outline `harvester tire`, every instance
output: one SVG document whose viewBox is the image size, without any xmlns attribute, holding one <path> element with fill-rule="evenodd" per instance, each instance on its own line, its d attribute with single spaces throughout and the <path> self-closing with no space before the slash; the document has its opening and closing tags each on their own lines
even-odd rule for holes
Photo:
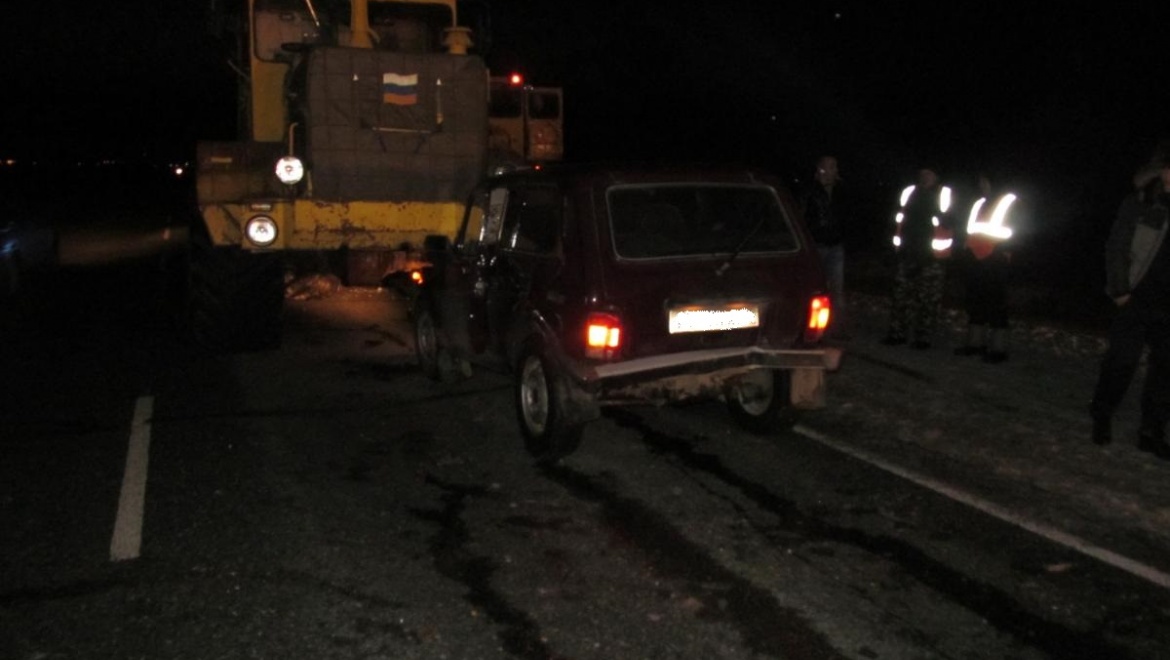
<svg viewBox="0 0 1170 660">
<path fill-rule="evenodd" d="M 191 337 L 198 346 L 214 352 L 249 352 L 276 348 L 280 343 L 283 302 L 283 269 L 278 255 L 249 253 L 235 246 L 215 247 L 204 237 L 193 231 L 189 261 L 189 289 L 187 295 L 187 316 Z"/>
</svg>

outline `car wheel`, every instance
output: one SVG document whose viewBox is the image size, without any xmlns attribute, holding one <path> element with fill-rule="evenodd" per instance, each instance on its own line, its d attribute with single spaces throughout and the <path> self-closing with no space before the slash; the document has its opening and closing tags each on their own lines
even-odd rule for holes
<svg viewBox="0 0 1170 660">
<path fill-rule="evenodd" d="M 541 350 L 533 348 L 525 351 L 520 358 L 516 373 L 515 392 L 519 422 L 528 452 L 541 463 L 552 463 L 570 454 L 579 447 L 584 427 L 583 423 L 565 424 L 564 404 L 566 387 L 561 376 L 552 367 L 550 362 Z"/>
<path fill-rule="evenodd" d="M 421 371 L 429 378 L 436 380 L 440 378 L 438 333 L 433 313 L 428 305 L 420 303 L 416 308 L 414 318 L 416 354 Z"/>
<path fill-rule="evenodd" d="M 760 369 L 750 372 L 735 382 L 726 396 L 731 415 L 741 427 L 755 434 L 769 434 L 791 429 L 796 422 L 795 412 L 788 403 L 788 374 L 782 370 Z"/>
</svg>

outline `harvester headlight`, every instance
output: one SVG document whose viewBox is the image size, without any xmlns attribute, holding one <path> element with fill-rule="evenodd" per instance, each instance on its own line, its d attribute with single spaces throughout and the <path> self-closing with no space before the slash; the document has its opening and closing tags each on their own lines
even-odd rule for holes
<svg viewBox="0 0 1170 660">
<path fill-rule="evenodd" d="M 275 172 L 280 181 L 287 185 L 292 185 L 301 181 L 304 176 L 304 167 L 300 159 L 294 156 L 286 156 L 279 159 L 276 164 Z"/>
<path fill-rule="evenodd" d="M 252 218 L 248 221 L 245 227 L 245 235 L 251 243 L 259 247 L 266 247 L 271 245 L 276 241 L 278 233 L 278 228 L 276 223 L 271 217 L 260 215 Z"/>
</svg>

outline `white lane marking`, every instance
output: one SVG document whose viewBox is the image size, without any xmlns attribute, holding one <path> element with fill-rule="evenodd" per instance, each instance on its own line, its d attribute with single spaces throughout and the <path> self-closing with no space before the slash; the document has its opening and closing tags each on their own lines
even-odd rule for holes
<svg viewBox="0 0 1170 660">
<path fill-rule="evenodd" d="M 154 397 L 142 396 L 137 399 L 132 422 L 125 468 L 114 529 L 110 547 L 110 561 L 120 561 L 138 558 L 140 553 L 147 473 Z"/>
<path fill-rule="evenodd" d="M 794 429 L 797 433 L 921 486 L 976 509 L 991 516 L 1136 576 L 1158 586 L 1170 589 L 1170 575 L 1152 567 L 1091 543 L 1081 538 L 1045 524 L 1031 520 L 1000 506 L 955 488 L 945 483 L 891 463 L 869 452 L 843 443 L 802 425 L 797 425 Z"/>
</svg>

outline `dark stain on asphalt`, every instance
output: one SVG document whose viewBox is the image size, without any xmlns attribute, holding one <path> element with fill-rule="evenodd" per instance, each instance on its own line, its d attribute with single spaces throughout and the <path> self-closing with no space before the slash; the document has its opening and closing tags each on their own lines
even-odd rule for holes
<svg viewBox="0 0 1170 660">
<path fill-rule="evenodd" d="M 523 516 L 518 515 L 505 518 L 504 522 L 509 525 L 531 530 L 543 530 L 562 531 L 573 522 L 569 519 L 564 517 L 543 519 L 530 516 Z"/>
<path fill-rule="evenodd" d="M 880 358 L 862 351 L 851 348 L 847 353 L 852 357 L 879 366 L 886 368 L 922 382 L 933 383 L 935 379 L 924 373 L 901 364 Z"/>
<path fill-rule="evenodd" d="M 546 475 L 563 486 L 578 498 L 600 504 L 603 518 L 621 536 L 651 556 L 655 570 L 661 574 L 688 581 L 703 604 L 699 614 L 704 619 L 732 624 L 740 631 L 745 644 L 756 653 L 771 657 L 828 659 L 845 657 L 833 648 L 821 634 L 812 629 L 800 614 L 779 605 L 771 593 L 727 569 L 710 557 L 704 549 L 692 543 L 663 517 L 637 500 L 624 497 L 593 479 L 562 465 L 544 467 Z"/>
<path fill-rule="evenodd" d="M 440 510 L 411 509 L 411 513 L 420 519 L 439 525 L 439 532 L 432 538 L 429 548 L 436 568 L 441 575 L 467 586 L 466 600 L 501 627 L 498 636 L 505 650 L 513 656 L 533 660 L 555 660 L 559 657 L 544 643 L 539 625 L 530 615 L 513 605 L 492 586 L 492 577 L 497 567 L 492 558 L 470 554 L 466 547 L 470 536 L 462 517 L 468 498 L 487 496 L 490 491 L 486 486 L 448 483 L 429 473 L 424 481 L 444 491 L 441 497 L 444 507 Z"/>
<path fill-rule="evenodd" d="M 815 541 L 829 541 L 849 545 L 896 563 L 917 581 L 948 597 L 954 602 L 981 616 L 996 628 L 1054 657 L 1065 658 L 1103 658 L 1122 659 L 1131 657 L 1123 649 L 1109 643 L 1096 634 L 1081 632 L 1044 619 L 1029 611 L 1008 594 L 988 584 L 978 582 L 939 561 L 902 539 L 875 535 L 831 524 L 802 512 L 792 502 L 777 495 L 761 484 L 748 480 L 727 467 L 718 456 L 697 452 L 691 442 L 658 432 L 645 423 L 643 419 L 631 411 L 614 409 L 606 414 L 618 424 L 640 434 L 644 442 L 656 453 L 673 456 L 688 468 L 704 472 L 737 489 L 756 504 L 777 516 L 781 526 Z"/>
<path fill-rule="evenodd" d="M 347 360 L 343 362 L 347 365 L 346 376 L 369 378 L 382 381 L 391 381 L 400 377 L 414 375 L 420 373 L 417 362 L 413 360 L 406 362 L 390 362 L 383 360 L 371 361 Z"/>
<path fill-rule="evenodd" d="M 64 584 L 47 586 L 38 588 L 28 588 L 16 589 L 0 593 L 0 607 L 10 607 L 56 600 L 78 598 L 102 595 L 117 589 L 137 586 L 137 582 L 130 579 L 114 577 L 89 580 L 80 580 Z"/>
</svg>

